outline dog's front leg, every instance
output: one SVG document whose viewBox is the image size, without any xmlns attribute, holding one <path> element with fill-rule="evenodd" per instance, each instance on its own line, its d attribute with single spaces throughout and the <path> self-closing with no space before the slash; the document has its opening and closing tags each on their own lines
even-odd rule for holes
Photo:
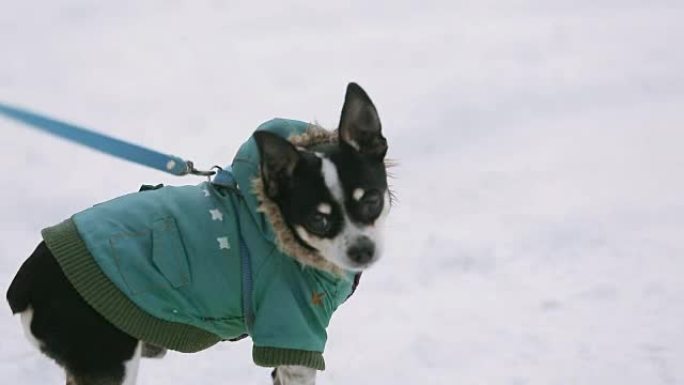
<svg viewBox="0 0 684 385">
<path fill-rule="evenodd" d="M 315 383 L 316 370 L 311 368 L 300 366 L 280 366 L 273 370 L 272 376 L 274 385 L 314 385 Z"/>
</svg>

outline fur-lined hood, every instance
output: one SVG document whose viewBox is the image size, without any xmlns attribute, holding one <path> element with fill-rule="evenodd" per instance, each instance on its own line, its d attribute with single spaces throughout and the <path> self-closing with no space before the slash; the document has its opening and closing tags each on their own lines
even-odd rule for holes
<svg viewBox="0 0 684 385">
<path fill-rule="evenodd" d="M 234 159 L 232 169 L 239 188 L 242 192 L 255 222 L 263 235 L 277 246 L 280 251 L 292 257 L 303 265 L 332 273 L 339 276 L 345 275 L 343 270 L 322 257 L 316 252 L 304 247 L 296 240 L 294 235 L 286 223 L 276 203 L 266 196 L 260 172 L 260 157 L 256 142 L 252 137 L 241 146 Z M 326 143 L 336 143 L 338 139 L 337 131 L 328 131 L 317 125 L 299 121 L 276 118 L 265 123 L 258 127 L 257 131 L 269 131 L 287 139 L 296 146 L 305 148 Z"/>
</svg>

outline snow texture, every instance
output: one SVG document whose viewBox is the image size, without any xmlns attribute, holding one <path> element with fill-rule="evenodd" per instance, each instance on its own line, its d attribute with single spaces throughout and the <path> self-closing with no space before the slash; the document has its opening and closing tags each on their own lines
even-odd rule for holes
<svg viewBox="0 0 684 385">
<path fill-rule="evenodd" d="M 276 116 L 316 121 L 328 127 L 336 126 L 346 82 L 353 80 L 365 87 L 378 107 L 393 158 L 399 161 L 392 184 L 399 198 L 390 215 L 384 260 L 364 275 L 358 294 L 333 317 L 326 354 L 328 370 L 319 375 L 320 384 L 493 384 L 520 385 L 609 384 L 632 385 L 684 384 L 684 50 L 684 2 L 672 0 L 482 1 L 390 1 L 286 2 L 170 1 L 0 0 L 0 99 L 98 129 L 109 134 L 194 160 L 199 167 L 228 163 L 237 148 L 259 123 Z M 19 266 L 39 241 L 39 230 L 97 202 L 136 190 L 142 183 L 195 184 L 201 178 L 180 179 L 93 152 L 3 119 L 0 123 L 0 162 L 3 167 L 0 207 L 0 287 L 4 291 Z M 138 384 L 269 384 L 268 370 L 251 364 L 249 340 L 223 344 L 194 355 L 172 353 L 162 360 L 143 360 Z M 62 370 L 34 349 L 23 336 L 19 318 L 0 310 L 0 377 L 5 384 L 63 384 Z"/>
</svg>

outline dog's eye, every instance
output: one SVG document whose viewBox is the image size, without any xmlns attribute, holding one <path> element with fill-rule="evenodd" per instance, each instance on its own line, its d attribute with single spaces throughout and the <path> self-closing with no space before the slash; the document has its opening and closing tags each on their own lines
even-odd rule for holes
<svg viewBox="0 0 684 385">
<path fill-rule="evenodd" d="M 365 218 L 374 218 L 378 216 L 382 210 L 383 206 L 383 199 L 382 195 L 379 191 L 375 190 L 370 191 L 366 192 L 361 200 L 361 207 L 360 205 L 361 215 Z"/>
<path fill-rule="evenodd" d="M 332 223 L 328 215 L 317 212 L 310 216 L 306 222 L 306 226 L 309 231 L 317 235 L 324 235 L 330 231 Z"/>
</svg>

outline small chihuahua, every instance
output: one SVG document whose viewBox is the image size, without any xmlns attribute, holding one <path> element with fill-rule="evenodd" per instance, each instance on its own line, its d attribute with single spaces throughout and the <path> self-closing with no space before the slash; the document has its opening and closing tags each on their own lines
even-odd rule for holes
<svg viewBox="0 0 684 385">
<path fill-rule="evenodd" d="M 76 214 L 60 224 L 42 230 L 43 240 L 20 268 L 6 295 L 13 313 L 19 313 L 28 339 L 66 370 L 67 385 L 134 385 L 140 357 L 162 357 L 167 349 L 188 352 L 200 351 L 218 342 L 250 336 L 253 342 L 253 360 L 257 365 L 276 368 L 271 372 L 274 385 L 314 385 L 316 372 L 326 367 L 322 355 L 327 337 L 325 330 L 334 310 L 352 294 L 362 271 L 377 261 L 381 255 L 383 226 L 390 208 L 385 157 L 388 147 L 375 106 L 360 85 L 348 84 L 338 130 L 329 132 L 318 126 L 292 120 L 275 119 L 264 124 L 242 145 L 231 164 L 212 181 L 194 186 L 152 187 L 99 204 Z"/>
</svg>

